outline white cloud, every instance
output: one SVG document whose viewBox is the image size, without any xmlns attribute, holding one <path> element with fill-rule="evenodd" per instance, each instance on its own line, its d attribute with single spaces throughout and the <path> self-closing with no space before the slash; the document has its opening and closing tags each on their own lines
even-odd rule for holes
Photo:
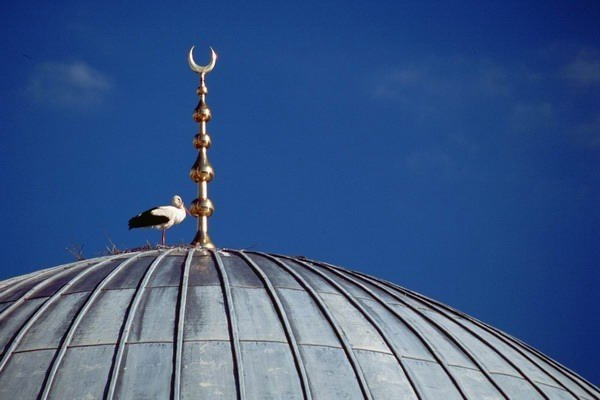
<svg viewBox="0 0 600 400">
<path fill-rule="evenodd" d="M 463 100 L 469 98 L 506 96 L 511 91 L 511 78 L 506 68 L 491 61 L 483 59 L 475 60 L 460 58 L 447 59 L 437 58 L 417 65 L 400 66 L 380 76 L 374 90 L 373 95 L 380 98 L 412 100 L 423 97 L 434 98 L 443 98 L 447 100 L 459 99 Z"/>
<path fill-rule="evenodd" d="M 588 148 L 600 148 L 599 118 L 589 111 L 598 98 L 595 91 L 571 91 L 573 83 L 579 87 L 597 87 L 600 83 L 600 49 L 579 48 L 567 62 L 542 65 L 525 61 L 513 61 L 503 64 L 490 59 L 457 57 L 453 58 L 434 57 L 417 63 L 400 65 L 376 76 L 371 94 L 375 100 L 395 103 L 400 106 L 401 118 L 410 118 L 418 126 L 429 132 L 456 132 L 468 125 L 471 132 L 478 130 L 484 134 L 492 127 L 502 129 L 507 133 L 568 134 L 572 135 L 578 143 Z M 476 144 L 479 139 L 476 134 L 471 133 L 466 141 Z"/>
<path fill-rule="evenodd" d="M 563 71 L 566 78 L 579 85 L 584 86 L 596 85 L 600 83 L 600 51 L 597 49 L 582 49 L 577 55 L 573 61 L 564 67 Z"/>
<path fill-rule="evenodd" d="M 110 79 L 102 73 L 94 69 L 84 62 L 63 63 L 55 62 L 47 62 L 37 65 L 30 77 L 25 92 L 28 97 L 37 102 L 66 108 L 85 109 L 101 104 L 113 87 Z"/>
</svg>

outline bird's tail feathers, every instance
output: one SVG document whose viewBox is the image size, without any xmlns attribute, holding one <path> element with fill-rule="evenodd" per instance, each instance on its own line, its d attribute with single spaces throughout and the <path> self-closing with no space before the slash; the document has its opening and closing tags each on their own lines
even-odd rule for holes
<svg viewBox="0 0 600 400">
<path fill-rule="evenodd" d="M 141 218 L 138 217 L 140 216 L 138 216 L 131 218 L 128 222 L 128 226 L 129 230 L 136 228 L 139 228 L 144 226 L 141 222 Z"/>
</svg>

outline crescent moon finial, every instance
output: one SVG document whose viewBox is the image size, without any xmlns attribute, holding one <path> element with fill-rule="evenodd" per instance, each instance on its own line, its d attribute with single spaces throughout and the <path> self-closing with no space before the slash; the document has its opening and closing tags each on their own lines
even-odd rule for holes
<svg viewBox="0 0 600 400">
<path fill-rule="evenodd" d="M 211 52 L 211 60 L 209 64 L 205 66 L 200 66 L 196 64 L 193 58 L 193 50 L 195 46 L 191 47 L 188 57 L 188 62 L 191 69 L 195 72 L 201 75 L 204 75 L 212 71 L 216 63 L 217 55 L 214 50 L 210 46 Z"/>
</svg>

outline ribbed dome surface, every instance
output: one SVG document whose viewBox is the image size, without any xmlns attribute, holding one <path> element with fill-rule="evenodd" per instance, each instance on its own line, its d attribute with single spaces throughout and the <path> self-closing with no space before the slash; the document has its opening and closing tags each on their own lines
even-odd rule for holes
<svg viewBox="0 0 600 400">
<path fill-rule="evenodd" d="M 221 399 L 497 399 L 600 399 L 598 389 L 561 365 L 523 343 L 456 310 L 398 286 L 362 274 L 306 259 L 230 250 L 210 251 L 179 248 L 122 254 L 65 265 L 0 282 L 0 399 Z"/>
</svg>

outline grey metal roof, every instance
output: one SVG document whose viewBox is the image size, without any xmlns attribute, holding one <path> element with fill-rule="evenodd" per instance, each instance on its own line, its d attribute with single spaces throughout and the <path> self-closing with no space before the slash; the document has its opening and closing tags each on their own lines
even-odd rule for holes
<svg viewBox="0 0 600 400">
<path fill-rule="evenodd" d="M 179 248 L 116 255 L 73 263 L 0 282 L 0 399 L 237 399 L 590 399 L 600 399 L 598 388 L 526 344 L 463 313 L 414 292 L 367 275 L 307 259 L 231 250 L 207 251 Z"/>
</svg>

